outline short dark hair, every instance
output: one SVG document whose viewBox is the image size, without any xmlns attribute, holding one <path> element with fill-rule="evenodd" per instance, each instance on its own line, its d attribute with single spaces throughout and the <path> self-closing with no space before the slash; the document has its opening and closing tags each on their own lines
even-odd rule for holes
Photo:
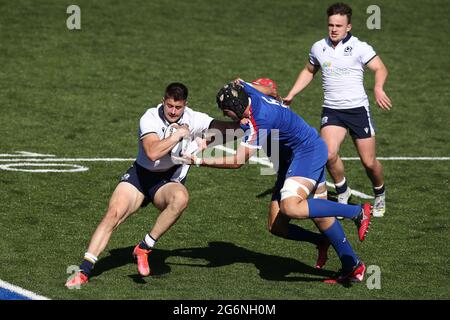
<svg viewBox="0 0 450 320">
<path fill-rule="evenodd" d="M 188 90 L 186 86 L 184 84 L 175 82 L 170 84 L 166 87 L 164 98 L 165 99 L 171 98 L 176 101 L 185 100 L 186 102 L 188 95 Z"/>
<path fill-rule="evenodd" d="M 345 3 L 340 2 L 332 4 L 327 10 L 327 13 L 328 17 L 339 14 L 340 15 L 346 15 L 348 20 L 348 23 L 351 23 L 352 11 L 351 7 L 347 4 Z"/>
</svg>

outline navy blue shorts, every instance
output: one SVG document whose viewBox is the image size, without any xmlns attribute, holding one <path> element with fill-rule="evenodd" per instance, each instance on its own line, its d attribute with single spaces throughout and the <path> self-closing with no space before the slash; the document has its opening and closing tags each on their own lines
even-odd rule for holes
<svg viewBox="0 0 450 320">
<path fill-rule="evenodd" d="M 186 179 L 186 175 L 180 180 L 181 165 L 175 166 L 167 171 L 161 172 L 152 172 L 141 166 L 135 162 L 133 164 L 121 178 L 119 182 L 127 182 L 131 184 L 137 188 L 145 197 L 141 207 L 145 207 L 151 202 L 153 203 L 155 194 L 161 187 L 170 182 L 179 182 L 184 185 Z"/>
<path fill-rule="evenodd" d="M 358 107 L 358 108 L 338 110 L 329 108 L 322 108 L 321 128 L 331 125 L 339 126 L 348 129 L 348 130 L 353 139 L 362 139 L 371 137 L 375 135 L 375 127 L 370 115 L 369 109 L 364 107 Z"/>
</svg>

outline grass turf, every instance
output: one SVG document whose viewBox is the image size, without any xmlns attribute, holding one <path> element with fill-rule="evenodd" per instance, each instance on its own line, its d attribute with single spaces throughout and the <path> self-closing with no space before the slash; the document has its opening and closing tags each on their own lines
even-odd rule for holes
<svg viewBox="0 0 450 320">
<path fill-rule="evenodd" d="M 276 238 L 266 231 L 266 218 L 270 196 L 264 195 L 275 178 L 259 175 L 259 167 L 254 165 L 231 171 L 192 168 L 187 184 L 190 194 L 190 205 L 181 219 L 160 241 L 152 261 L 156 275 L 144 280 L 136 276 L 136 268 L 130 256 L 133 245 L 142 238 L 155 219 L 157 211 L 150 207 L 133 216 L 115 232 L 97 266 L 91 283 L 81 290 L 66 290 L 67 266 L 79 263 L 91 235 L 102 216 L 117 180 L 131 163 L 88 163 L 89 171 L 82 173 L 33 173 L 0 171 L 0 279 L 55 299 L 450 299 L 447 243 L 449 239 L 449 162 L 383 161 L 389 198 L 386 218 L 374 220 L 368 240 L 358 244 L 352 223 L 343 222 L 349 239 L 366 264 L 380 266 L 382 274 L 381 290 L 369 290 L 364 283 L 348 288 L 324 284 L 318 281 L 340 267 L 334 252 L 324 271 L 312 270 L 316 252 L 314 246 Z M 180 80 L 190 88 L 190 104 L 197 110 L 221 117 L 215 105 L 215 93 L 224 83 L 238 76 L 248 80 L 267 75 L 278 82 L 280 93 L 286 94 L 306 60 L 312 43 L 326 35 L 325 1 L 242 1 L 227 3 L 220 1 L 137 1 L 78 1 L 81 11 L 81 31 L 69 31 L 65 24 L 67 3 L 60 1 L 20 1 L 0 3 L 0 63 L 1 154 L 22 150 L 54 154 L 59 157 L 134 157 L 138 120 L 147 107 L 158 104 L 167 83 Z M 366 25 L 368 1 L 351 1 L 354 10 L 353 25 L 355 35 L 371 44 L 380 55 L 391 73 L 385 89 L 394 102 L 394 109 L 388 113 L 372 107 L 377 128 L 378 154 L 382 156 L 449 156 L 449 82 L 446 57 L 449 4 L 445 1 L 404 1 L 398 2 L 380 1 L 382 30 L 367 30 Z M 294 101 L 293 109 L 315 127 L 319 124 L 322 94 L 319 78 Z M 345 162 L 350 186 L 366 193 L 371 193 L 369 182 L 359 162 Z M 366 88 L 373 106 L 373 75 L 367 71 Z M 347 140 L 342 149 L 343 156 L 357 156 L 353 145 Z M 302 225 L 314 230 L 310 221 L 302 221 Z"/>
</svg>

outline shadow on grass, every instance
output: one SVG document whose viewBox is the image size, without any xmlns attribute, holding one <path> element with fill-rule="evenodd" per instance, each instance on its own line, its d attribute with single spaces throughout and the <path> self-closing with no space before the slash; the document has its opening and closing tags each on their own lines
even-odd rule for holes
<svg viewBox="0 0 450 320">
<path fill-rule="evenodd" d="M 171 265 L 177 265 L 188 266 L 198 268 L 216 268 L 238 263 L 245 263 L 252 264 L 259 270 L 259 274 L 262 279 L 273 281 L 299 281 L 308 282 L 321 281 L 325 278 L 336 275 L 332 271 L 317 269 L 291 258 L 265 254 L 256 252 L 240 247 L 228 242 L 217 242 L 209 242 L 208 247 L 199 247 L 176 249 L 172 250 L 156 249 L 152 252 L 149 258 L 150 265 L 153 271 L 152 277 L 157 277 L 171 272 Z M 135 263 L 131 255 L 134 247 L 128 247 L 110 250 L 110 255 L 98 261 L 94 270 L 91 277 L 97 276 L 109 270 L 133 263 Z M 183 257 L 191 259 L 207 260 L 206 264 L 202 261 L 198 263 L 169 263 L 165 261 L 170 257 Z M 145 284 L 146 280 L 137 274 L 128 276 L 137 283 Z M 296 275 L 290 276 L 290 274 L 303 274 L 306 276 Z"/>
</svg>

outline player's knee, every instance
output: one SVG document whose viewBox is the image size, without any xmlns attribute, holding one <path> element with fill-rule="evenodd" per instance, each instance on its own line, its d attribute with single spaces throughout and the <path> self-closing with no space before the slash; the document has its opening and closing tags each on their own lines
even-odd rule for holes
<svg viewBox="0 0 450 320">
<path fill-rule="evenodd" d="M 321 230 L 325 230 L 329 228 L 334 221 L 334 218 L 327 217 L 325 218 L 314 218 L 313 220 L 315 224 L 316 224 L 320 231 Z"/>
<path fill-rule="evenodd" d="M 303 210 L 303 204 L 302 206 L 303 199 L 299 197 L 295 198 L 296 197 L 292 197 L 281 201 L 280 204 L 280 209 L 283 214 L 290 218 L 298 218 L 296 219 L 308 218 L 308 212 L 305 210 Z"/>
<path fill-rule="evenodd" d="M 377 159 L 375 157 L 371 158 L 373 157 L 369 158 L 363 158 L 362 161 L 363 164 L 366 169 L 370 170 L 374 170 L 376 167 L 378 163 Z"/>
<path fill-rule="evenodd" d="M 283 226 L 280 225 L 276 223 L 273 223 L 268 225 L 268 230 L 271 234 L 279 237 L 283 237 L 283 238 L 287 236 L 287 231 L 288 233 L 287 227 Z"/>
<path fill-rule="evenodd" d="M 329 163 L 333 163 L 337 161 L 338 159 L 338 151 L 336 150 L 328 150 L 328 161 Z"/>
<path fill-rule="evenodd" d="M 104 225 L 106 225 L 106 227 L 110 229 L 114 229 L 118 227 L 122 221 L 124 214 L 123 210 L 115 206 L 111 206 L 113 207 L 109 207 L 107 211 L 103 220 Z"/>
<path fill-rule="evenodd" d="M 179 190 L 178 190 L 172 194 L 169 203 L 169 205 L 178 212 L 180 213 L 184 211 L 187 207 L 189 202 L 189 195 L 187 191 L 182 189 L 181 189 Z"/>
<path fill-rule="evenodd" d="M 268 231 L 272 234 L 277 235 L 276 233 L 277 231 L 276 223 L 276 219 L 274 220 L 270 220 L 268 223 L 267 227 Z"/>
</svg>

